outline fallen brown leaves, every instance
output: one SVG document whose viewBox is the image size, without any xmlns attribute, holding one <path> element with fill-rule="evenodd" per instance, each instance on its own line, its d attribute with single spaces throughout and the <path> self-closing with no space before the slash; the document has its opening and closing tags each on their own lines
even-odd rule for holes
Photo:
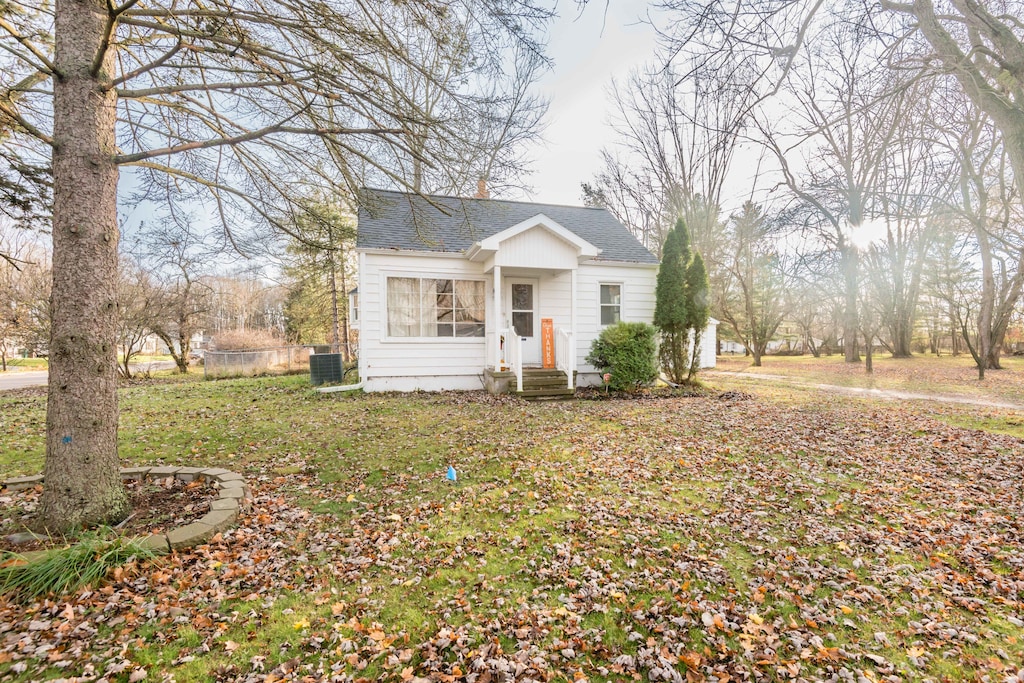
<svg viewBox="0 0 1024 683">
<path fill-rule="evenodd" d="M 786 406 L 739 393 L 726 397 L 534 405 L 471 394 L 319 402 L 320 416 L 351 436 L 332 445 L 283 451 L 246 473 L 256 491 L 255 504 L 238 528 L 153 567 L 130 567 L 104 588 L 24 607 L 0 604 L 0 662 L 6 679 L 65 676 L 91 680 L 361 681 L 452 682 L 627 680 L 678 681 L 824 680 L 858 682 L 934 678 L 1024 682 L 1024 488 L 1021 440 L 948 427 L 909 407 L 835 402 Z M 306 440 L 331 426 L 291 423 L 281 444 Z M 442 464 L 452 462 L 461 474 L 456 486 L 446 484 Z"/>
</svg>

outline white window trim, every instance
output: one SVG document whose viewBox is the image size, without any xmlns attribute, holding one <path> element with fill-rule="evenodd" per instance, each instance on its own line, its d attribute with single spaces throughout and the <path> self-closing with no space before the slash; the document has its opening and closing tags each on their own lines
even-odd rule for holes
<svg viewBox="0 0 1024 683">
<path fill-rule="evenodd" d="M 380 287 L 382 306 L 382 317 L 380 321 L 380 342 L 386 344 L 397 344 L 410 343 L 414 344 L 473 345 L 486 345 L 490 331 L 488 323 L 487 278 L 479 276 L 446 272 L 434 272 L 381 270 L 380 275 Z M 480 282 L 484 284 L 485 300 L 484 335 L 479 337 L 431 336 L 433 337 L 415 336 L 403 337 L 391 336 L 388 331 L 388 322 L 389 318 L 387 280 L 390 278 L 445 279 Z"/>
<path fill-rule="evenodd" d="M 618 286 L 620 290 L 619 317 L 619 322 L 626 321 L 625 311 L 626 309 L 626 284 L 622 281 L 616 281 L 602 280 L 597 283 L 597 320 L 599 329 L 603 329 L 611 325 L 600 322 L 602 318 L 601 314 L 605 306 L 611 306 L 610 304 L 606 305 L 601 303 L 601 286 Z"/>
</svg>

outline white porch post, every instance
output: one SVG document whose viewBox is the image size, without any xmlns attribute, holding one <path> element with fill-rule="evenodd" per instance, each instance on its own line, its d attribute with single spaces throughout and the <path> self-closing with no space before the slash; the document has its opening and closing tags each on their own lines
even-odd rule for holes
<svg viewBox="0 0 1024 683">
<path fill-rule="evenodd" d="M 501 284 L 501 267 L 495 264 L 493 268 L 494 312 L 494 320 L 495 340 L 493 366 L 496 371 L 501 371 L 501 365 L 502 353 L 501 344 L 501 336 L 503 332 L 501 303 L 502 299 Z"/>
<path fill-rule="evenodd" d="M 571 269 L 571 312 L 570 331 L 575 339 L 577 332 L 577 269 Z"/>
<path fill-rule="evenodd" d="M 574 388 L 574 380 L 573 373 L 576 368 L 578 352 L 577 309 L 578 290 L 577 283 L 577 268 L 571 269 L 571 313 L 570 328 L 572 343 L 574 347 L 571 350 L 571 362 L 569 370 L 568 384 L 570 388 Z"/>
</svg>

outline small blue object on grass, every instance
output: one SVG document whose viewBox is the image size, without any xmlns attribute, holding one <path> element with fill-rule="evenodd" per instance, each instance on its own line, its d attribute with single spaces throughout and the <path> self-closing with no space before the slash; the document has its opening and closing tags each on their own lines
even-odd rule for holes
<svg viewBox="0 0 1024 683">
<path fill-rule="evenodd" d="M 457 481 L 457 474 L 455 469 L 453 466 L 449 465 L 447 469 L 446 478 L 450 481 L 454 482 Z"/>
</svg>

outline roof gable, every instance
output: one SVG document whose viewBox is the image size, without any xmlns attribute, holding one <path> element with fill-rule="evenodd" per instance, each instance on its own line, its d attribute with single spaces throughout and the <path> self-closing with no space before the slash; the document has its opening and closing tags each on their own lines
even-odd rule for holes
<svg viewBox="0 0 1024 683">
<path fill-rule="evenodd" d="M 584 260 L 596 258 L 600 253 L 599 249 L 576 234 L 562 226 L 555 221 L 541 213 L 474 243 L 467 251 L 467 256 L 471 261 L 483 260 L 498 251 L 501 245 L 535 230 L 540 230 L 560 240 L 570 247 L 575 250 L 577 260 Z"/>
</svg>

